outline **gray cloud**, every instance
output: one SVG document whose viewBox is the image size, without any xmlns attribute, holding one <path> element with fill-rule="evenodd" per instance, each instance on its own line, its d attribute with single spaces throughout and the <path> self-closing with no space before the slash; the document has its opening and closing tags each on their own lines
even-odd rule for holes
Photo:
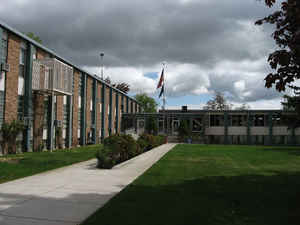
<svg viewBox="0 0 300 225">
<path fill-rule="evenodd" d="M 262 67 L 257 67 L 255 72 L 251 72 L 253 63 L 266 59 L 266 55 L 271 52 L 274 47 L 270 37 L 271 31 L 270 27 L 259 28 L 254 26 L 254 21 L 270 13 L 269 9 L 264 7 L 263 3 L 255 0 L 238 1 L 234 0 L 203 0 L 199 1 L 165 0 L 142 1 L 138 0 L 119 1 L 113 0 L 91 0 L 87 1 L 75 0 L 55 0 L 49 1 L 29 0 L 12 0 L 0 6 L 1 19 L 20 30 L 26 32 L 30 31 L 40 36 L 44 44 L 75 63 L 82 66 L 94 68 L 99 65 L 99 55 L 101 51 L 105 52 L 105 64 L 111 68 L 145 68 L 149 69 L 165 60 L 172 65 L 184 64 L 189 66 L 175 67 L 184 70 L 172 72 L 169 90 L 173 97 L 189 94 L 200 94 L 206 91 L 224 91 L 229 93 L 230 98 L 236 101 L 254 101 L 260 99 L 272 99 L 279 96 L 276 92 L 265 89 L 262 80 L 268 70 Z M 234 67 L 226 70 L 221 68 L 224 61 L 231 62 L 232 66 L 237 67 L 240 63 L 246 61 L 250 64 L 237 71 Z M 245 88 L 236 88 L 241 83 L 234 84 L 243 80 Z M 154 82 L 148 82 L 147 91 Z M 248 77 L 249 73 L 256 74 Z M 182 79 L 187 76 L 188 80 Z"/>
</svg>

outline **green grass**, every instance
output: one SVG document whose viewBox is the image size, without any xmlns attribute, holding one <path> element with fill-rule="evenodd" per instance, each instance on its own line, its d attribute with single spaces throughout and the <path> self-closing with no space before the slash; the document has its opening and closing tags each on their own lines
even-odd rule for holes
<svg viewBox="0 0 300 225">
<path fill-rule="evenodd" d="M 300 149 L 293 147 L 238 146 L 196 145 L 178 145 L 157 163 L 82 224 L 87 225 L 97 224 L 108 225 L 122 224 L 122 225 L 223 225 L 268 225 L 299 224 L 300 218 Z"/>
<path fill-rule="evenodd" d="M 88 160 L 94 158 L 97 150 L 102 146 L 100 145 L 91 145 L 93 146 L 88 146 L 70 149 L 71 150 L 59 150 L 51 152 L 39 152 L 19 154 L 0 157 L 0 183 L 32 175 L 49 170 L 54 169 L 65 166 L 75 163 Z M 3 161 L 7 159 L 9 161 Z"/>
</svg>

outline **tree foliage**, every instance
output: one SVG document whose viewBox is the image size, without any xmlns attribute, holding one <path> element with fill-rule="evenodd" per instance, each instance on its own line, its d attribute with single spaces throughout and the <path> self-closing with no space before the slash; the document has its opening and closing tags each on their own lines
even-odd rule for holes
<svg viewBox="0 0 300 225">
<path fill-rule="evenodd" d="M 300 87 L 295 85 L 295 81 L 300 80 L 300 0 L 283 0 L 280 9 L 272 14 L 255 22 L 257 25 L 261 25 L 265 23 L 275 25 L 275 30 L 272 34 L 273 39 L 278 47 L 279 48 L 269 55 L 268 61 L 271 67 L 275 72 L 268 74 L 265 78 L 265 86 L 270 89 L 274 84 L 277 91 L 285 91 L 287 87 L 291 88 L 294 92 L 294 96 L 285 95 L 283 105 L 284 109 L 293 110 L 297 114 L 290 116 L 286 116 L 285 121 L 290 127 L 300 127 Z M 271 8 L 276 2 L 276 0 L 265 0 L 265 4 Z"/>
<path fill-rule="evenodd" d="M 300 78 L 300 0 L 286 0 L 281 3 L 281 10 L 276 11 L 270 15 L 264 18 L 257 21 L 256 22 L 257 25 L 261 25 L 264 23 L 275 25 L 275 31 L 271 34 L 276 43 L 279 48 L 269 55 L 268 61 L 271 67 L 275 72 L 268 74 L 265 78 L 265 85 L 268 89 L 274 85 L 276 89 L 280 92 L 286 90 L 286 87 L 289 87 L 293 89 L 298 88 L 293 85 L 295 81 Z M 271 7 L 275 4 L 276 0 L 264 0 L 267 6 Z"/>
<path fill-rule="evenodd" d="M 202 108 L 205 110 L 228 110 L 232 109 L 232 104 L 227 102 L 227 100 L 225 98 L 224 94 L 220 92 L 216 92 L 216 93 L 213 99 L 208 101 L 204 107 Z"/>
<path fill-rule="evenodd" d="M 136 94 L 134 98 L 139 102 L 143 109 L 145 113 L 153 113 L 157 112 L 157 108 L 158 104 L 156 102 L 154 98 L 148 96 L 147 94 L 143 93 L 141 94 Z"/>
<path fill-rule="evenodd" d="M 110 77 L 106 77 L 106 79 L 104 81 L 109 84 L 121 91 L 125 93 L 128 93 L 130 90 L 130 85 L 124 82 L 118 83 L 112 83 Z"/>
<path fill-rule="evenodd" d="M 27 36 L 37 42 L 41 44 L 42 44 L 42 40 L 36 35 L 32 32 L 27 32 L 29 33 L 26 33 Z"/>
</svg>

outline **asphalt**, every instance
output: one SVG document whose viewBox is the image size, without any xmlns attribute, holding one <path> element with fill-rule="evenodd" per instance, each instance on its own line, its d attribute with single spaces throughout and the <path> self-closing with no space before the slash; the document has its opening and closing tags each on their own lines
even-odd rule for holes
<svg viewBox="0 0 300 225">
<path fill-rule="evenodd" d="M 177 144 L 165 144 L 150 151 L 140 155 L 115 167 L 111 170 L 97 169 L 96 166 L 97 161 L 95 159 L 32 176 L 5 183 L 0 185 L 0 225 L 75 225 L 79 224 L 101 207 L 124 188 L 142 174 L 156 162 Z"/>
</svg>

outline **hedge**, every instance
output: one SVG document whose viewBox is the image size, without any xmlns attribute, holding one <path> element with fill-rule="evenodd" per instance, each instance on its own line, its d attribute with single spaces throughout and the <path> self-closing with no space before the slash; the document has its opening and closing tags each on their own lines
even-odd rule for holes
<svg viewBox="0 0 300 225">
<path fill-rule="evenodd" d="M 115 165 L 130 159 L 140 154 L 158 146 L 165 143 L 165 136 L 157 136 L 146 134 L 141 135 L 136 142 L 131 135 L 120 134 L 116 134 L 108 137 L 103 140 L 104 147 L 97 152 L 96 156 L 98 160 L 98 168 L 110 169 Z"/>
</svg>

